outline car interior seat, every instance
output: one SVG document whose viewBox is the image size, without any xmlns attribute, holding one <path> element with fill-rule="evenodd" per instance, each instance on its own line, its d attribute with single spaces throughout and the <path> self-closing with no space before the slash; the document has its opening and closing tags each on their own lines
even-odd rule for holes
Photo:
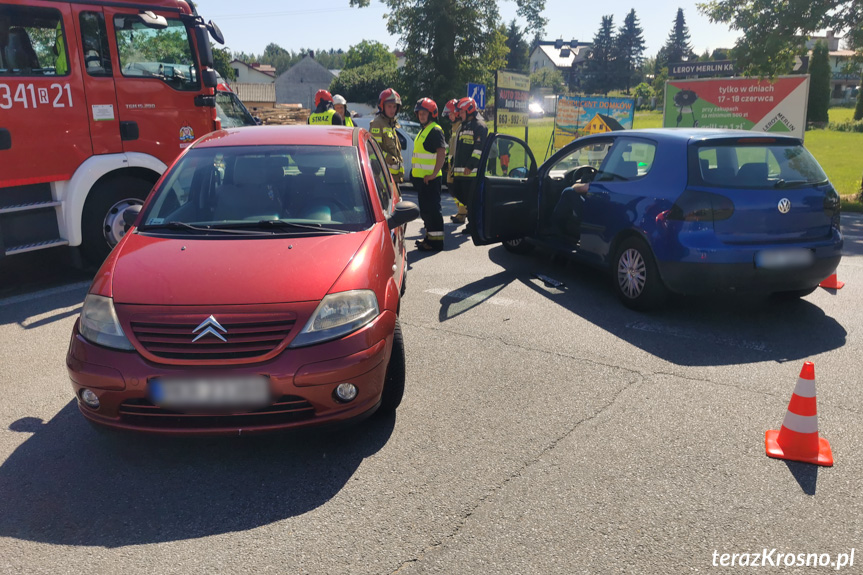
<svg viewBox="0 0 863 575">
<path fill-rule="evenodd" d="M 278 173 L 278 168 L 272 164 L 268 158 L 240 156 L 235 160 L 230 181 L 221 186 L 214 216 L 214 220 L 247 220 L 277 218 L 281 217 L 281 177 Z"/>
<path fill-rule="evenodd" d="M 769 172 L 767 163 L 747 163 L 740 166 L 735 178 L 735 185 L 740 186 L 753 186 L 762 187 L 767 185 L 768 175 Z"/>
<path fill-rule="evenodd" d="M 18 27 L 9 28 L 8 42 L 5 52 L 7 64 L 9 68 L 23 70 L 32 70 L 41 68 L 38 57 L 33 47 L 29 36 L 24 28 Z"/>
<path fill-rule="evenodd" d="M 637 178 L 638 176 L 638 163 L 635 161 L 621 161 L 618 166 L 616 171 L 618 176 L 627 180 Z"/>
</svg>

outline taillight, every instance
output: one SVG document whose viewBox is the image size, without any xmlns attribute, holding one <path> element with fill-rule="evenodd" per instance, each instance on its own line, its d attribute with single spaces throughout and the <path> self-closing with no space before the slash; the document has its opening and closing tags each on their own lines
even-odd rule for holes
<svg viewBox="0 0 863 575">
<path fill-rule="evenodd" d="M 677 200 L 667 214 L 666 219 L 671 220 L 697 222 L 719 221 L 729 219 L 734 213 L 734 204 L 730 199 L 721 195 L 702 191 L 686 190 Z"/>
<path fill-rule="evenodd" d="M 831 187 L 826 191 L 825 196 L 823 202 L 823 207 L 826 212 L 831 215 L 834 212 L 840 210 L 840 197 L 838 193 Z"/>
</svg>

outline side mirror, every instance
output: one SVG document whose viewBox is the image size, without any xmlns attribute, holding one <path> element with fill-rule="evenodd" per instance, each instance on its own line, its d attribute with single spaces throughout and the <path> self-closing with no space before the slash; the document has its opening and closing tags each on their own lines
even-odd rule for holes
<svg viewBox="0 0 863 575">
<path fill-rule="evenodd" d="M 204 86 L 214 88 L 218 86 L 218 78 L 215 70 L 209 69 L 205 69 L 202 73 L 202 78 Z"/>
<path fill-rule="evenodd" d="M 214 59 L 212 50 L 207 33 L 206 27 L 202 25 L 195 26 L 195 34 L 200 61 L 202 67 L 213 68 L 214 66 Z"/>
<path fill-rule="evenodd" d="M 143 206 L 141 205 L 131 205 L 123 211 L 123 215 L 124 223 L 128 226 L 133 226 L 137 220 Z"/>
<path fill-rule="evenodd" d="M 523 167 L 519 167 L 509 171 L 509 177 L 512 178 L 523 179 L 527 178 L 529 174 L 527 168 Z"/>
<path fill-rule="evenodd" d="M 223 34 L 217 25 L 211 20 L 207 23 L 206 27 L 209 32 L 210 36 L 219 44 L 224 45 L 225 40 Z"/>
<path fill-rule="evenodd" d="M 411 221 L 419 217 L 420 212 L 416 204 L 408 201 L 401 201 L 395 205 L 392 215 L 387 220 L 388 226 L 390 230 L 394 229 Z"/>
</svg>

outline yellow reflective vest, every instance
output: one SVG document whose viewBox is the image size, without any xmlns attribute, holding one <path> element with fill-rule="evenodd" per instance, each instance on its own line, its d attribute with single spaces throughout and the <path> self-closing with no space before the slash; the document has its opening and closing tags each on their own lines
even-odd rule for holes
<svg viewBox="0 0 863 575">
<path fill-rule="evenodd" d="M 419 133 L 414 142 L 411 171 L 412 177 L 424 178 L 427 175 L 432 175 L 436 178 L 441 176 L 442 172 L 440 168 L 436 173 L 433 171 L 437 160 L 437 153 L 429 153 L 424 147 L 425 140 L 432 131 L 436 129 L 440 131 L 443 137 L 443 131 L 437 123 L 433 121 L 427 124 Z"/>
<path fill-rule="evenodd" d="M 318 113 L 313 113 L 309 116 L 308 123 L 310 125 L 333 125 L 333 117 L 337 114 L 333 109 L 329 109 L 324 112 Z"/>
</svg>

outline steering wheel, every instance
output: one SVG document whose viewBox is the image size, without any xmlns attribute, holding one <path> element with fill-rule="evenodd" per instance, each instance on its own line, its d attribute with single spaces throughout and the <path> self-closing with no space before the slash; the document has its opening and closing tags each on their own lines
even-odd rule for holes
<svg viewBox="0 0 863 575">
<path fill-rule="evenodd" d="M 597 169 L 591 166 L 581 166 L 576 168 L 567 174 L 567 184 L 582 183 L 588 183 L 593 180 L 597 173 Z"/>
</svg>

